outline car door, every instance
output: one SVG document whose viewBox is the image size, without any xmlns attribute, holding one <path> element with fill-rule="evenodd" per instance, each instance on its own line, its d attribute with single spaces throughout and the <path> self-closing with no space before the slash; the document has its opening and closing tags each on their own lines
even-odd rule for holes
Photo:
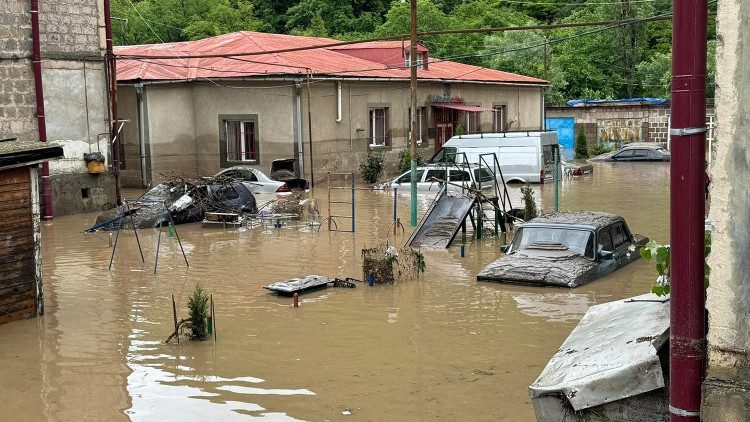
<svg viewBox="0 0 750 422">
<path fill-rule="evenodd" d="M 627 149 L 629 150 L 624 150 L 617 153 L 612 156 L 611 159 L 617 161 L 629 161 L 632 159 L 633 155 L 633 150 L 631 149 Z"/>
<path fill-rule="evenodd" d="M 424 181 L 420 183 L 420 189 L 429 190 L 436 190 L 440 189 L 443 183 L 441 181 L 446 180 L 446 168 L 440 169 L 431 169 L 426 172 L 424 177 Z M 439 180 L 432 181 L 433 178 Z"/>
<path fill-rule="evenodd" d="M 635 149 L 633 153 L 632 161 L 648 161 L 651 159 L 649 154 L 649 150 L 645 149 Z"/>
<path fill-rule="evenodd" d="M 624 222 L 620 221 L 621 222 L 614 223 L 611 228 L 611 232 L 614 249 L 614 260 L 618 269 L 630 262 L 630 260 L 627 256 L 628 250 L 630 243 L 630 237 Z"/>
<path fill-rule="evenodd" d="M 611 232 L 611 226 L 607 226 L 597 231 L 597 256 L 596 258 L 598 262 L 598 276 L 601 277 L 606 275 L 616 270 L 618 267 L 614 254 L 615 250 Z M 601 255 L 604 253 L 611 253 L 612 255 L 611 259 L 606 259 Z"/>
<path fill-rule="evenodd" d="M 465 187 L 463 188 L 468 188 L 471 182 L 471 178 L 468 171 L 454 168 L 450 169 L 449 168 L 448 179 L 453 185 L 450 185 L 451 188 L 460 189 L 459 185 Z"/>
</svg>

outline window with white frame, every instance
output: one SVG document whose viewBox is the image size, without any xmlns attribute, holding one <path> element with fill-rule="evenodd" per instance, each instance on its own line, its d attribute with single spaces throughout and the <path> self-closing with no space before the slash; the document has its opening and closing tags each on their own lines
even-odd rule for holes
<svg viewBox="0 0 750 422">
<path fill-rule="evenodd" d="M 493 132 L 502 132 L 506 131 L 507 125 L 507 119 L 506 106 L 504 105 L 493 106 L 492 114 L 493 112 Z"/>
<path fill-rule="evenodd" d="M 418 51 L 417 53 L 416 66 L 418 68 L 426 69 L 424 58 L 424 53 Z M 406 67 L 410 67 L 411 65 L 411 51 L 405 51 L 404 54 L 404 66 Z"/>
<path fill-rule="evenodd" d="M 418 107 L 417 110 L 417 143 L 420 144 L 426 139 L 427 135 L 427 122 L 426 115 L 427 117 L 426 107 Z M 411 140 L 412 111 L 410 107 L 408 110 L 408 120 L 409 132 L 408 139 Z"/>
<path fill-rule="evenodd" d="M 370 147 L 381 147 L 389 145 L 389 132 L 388 111 L 388 107 L 379 107 L 377 108 L 370 108 L 369 112 L 370 126 Z"/>
<path fill-rule="evenodd" d="M 222 137 L 226 147 L 226 162 L 240 162 L 259 163 L 259 146 L 257 132 L 257 122 L 253 120 L 223 120 Z"/>
<path fill-rule="evenodd" d="M 465 126 L 467 134 L 479 133 L 480 125 L 480 121 L 479 112 L 465 112 Z"/>
</svg>

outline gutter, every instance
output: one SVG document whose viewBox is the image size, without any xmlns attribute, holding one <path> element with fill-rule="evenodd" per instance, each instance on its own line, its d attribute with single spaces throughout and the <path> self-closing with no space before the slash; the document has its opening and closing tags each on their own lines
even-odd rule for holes
<svg viewBox="0 0 750 422">
<path fill-rule="evenodd" d="M 32 59 L 35 89 L 35 94 L 37 117 L 39 140 L 45 144 L 47 141 L 46 123 L 41 65 L 40 33 L 39 22 L 39 0 L 31 0 L 32 53 Z M 53 206 L 51 195 L 51 184 L 49 172 L 49 163 L 44 161 L 41 165 L 42 191 L 42 195 L 44 199 L 44 206 L 43 219 L 50 220 L 54 218 Z"/>
</svg>

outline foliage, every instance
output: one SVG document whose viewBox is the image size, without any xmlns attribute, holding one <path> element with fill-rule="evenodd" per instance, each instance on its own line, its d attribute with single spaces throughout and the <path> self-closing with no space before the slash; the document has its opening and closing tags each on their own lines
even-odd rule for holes
<svg viewBox="0 0 750 422">
<path fill-rule="evenodd" d="M 594 157 L 607 153 L 614 151 L 611 145 L 612 144 L 602 144 L 598 143 L 593 147 L 591 148 L 589 152 L 589 156 Z"/>
<path fill-rule="evenodd" d="M 364 162 L 360 163 L 360 170 L 363 181 L 370 184 L 375 183 L 379 180 L 384 168 L 385 156 L 382 151 L 371 151 Z"/>
<path fill-rule="evenodd" d="M 400 151 L 399 156 L 399 173 L 402 173 L 411 170 L 411 151 L 409 147 L 407 147 Z M 424 164 L 424 160 L 418 151 L 415 159 L 417 166 L 421 166 Z"/>
<path fill-rule="evenodd" d="M 659 244 L 654 241 L 649 241 L 640 251 L 640 256 L 646 260 L 655 262 L 658 276 L 652 286 L 652 292 L 658 296 L 663 296 L 670 293 L 670 288 L 671 250 L 670 245 L 665 245 Z M 706 230 L 704 236 L 704 289 L 709 287 L 710 268 L 705 260 L 711 251 L 711 230 Z M 631 251 L 634 251 L 634 246 L 631 246 Z"/>
<path fill-rule="evenodd" d="M 528 184 L 524 185 L 526 186 L 521 187 L 522 198 L 524 203 L 524 220 L 528 221 L 538 216 L 537 206 L 535 201 L 533 188 Z"/>
<path fill-rule="evenodd" d="M 578 131 L 575 138 L 574 153 L 576 159 L 585 159 L 589 157 L 589 154 L 587 142 L 584 130 L 582 126 Z"/>
<path fill-rule="evenodd" d="M 188 301 L 190 328 L 191 332 L 189 337 L 193 340 L 203 341 L 207 339 L 209 335 L 208 330 L 209 306 L 209 297 L 203 289 L 202 285 L 198 283 L 195 288 Z"/>
</svg>

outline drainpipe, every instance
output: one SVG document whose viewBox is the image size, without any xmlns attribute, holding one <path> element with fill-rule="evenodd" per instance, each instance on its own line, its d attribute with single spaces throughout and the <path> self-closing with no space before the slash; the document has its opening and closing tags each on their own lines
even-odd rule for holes
<svg viewBox="0 0 750 422">
<path fill-rule="evenodd" d="M 670 369 L 670 398 L 669 409 L 671 421 L 698 421 L 701 401 L 701 385 L 704 374 L 705 350 L 704 231 L 705 200 L 704 193 L 706 119 L 705 89 L 707 45 L 707 0 L 673 0 L 672 99 L 670 200 L 671 288 Z"/>
<path fill-rule="evenodd" d="M 295 80 L 295 116 L 294 114 L 295 122 L 295 137 L 297 142 L 299 171 L 299 175 L 304 175 L 304 152 L 302 126 L 302 109 L 301 88 L 302 80 Z"/>
<path fill-rule="evenodd" d="M 106 46 L 106 57 L 109 67 L 109 75 L 110 79 L 109 83 L 111 106 L 111 112 L 110 145 L 113 149 L 114 167 L 115 187 L 117 206 L 122 205 L 122 199 L 120 173 L 121 160 L 120 155 L 120 139 L 117 126 L 118 119 L 117 110 L 117 87 L 116 60 L 113 53 L 113 42 L 111 17 L 110 0 L 103 0 Z"/>
<path fill-rule="evenodd" d="M 146 132 L 145 105 L 144 96 L 145 94 L 143 84 L 137 84 L 135 85 L 137 100 L 138 122 L 139 148 L 140 152 L 141 181 L 141 185 L 145 188 L 148 184 L 147 176 L 146 145 Z"/>
<path fill-rule="evenodd" d="M 39 16 L 39 4 L 38 0 L 31 0 L 32 53 L 32 59 L 35 87 L 35 97 L 37 113 L 37 118 L 39 138 L 40 142 L 47 142 L 45 113 L 41 62 Z M 44 210 L 42 218 L 46 220 L 50 220 L 54 218 L 53 206 L 51 195 L 51 185 L 49 171 L 49 163 L 45 161 L 41 165 L 42 189 L 42 195 L 44 199 Z"/>
<path fill-rule="evenodd" d="M 337 109 L 336 120 L 334 120 L 338 123 L 342 121 L 342 92 L 341 81 L 336 81 L 337 101 Z"/>
</svg>

